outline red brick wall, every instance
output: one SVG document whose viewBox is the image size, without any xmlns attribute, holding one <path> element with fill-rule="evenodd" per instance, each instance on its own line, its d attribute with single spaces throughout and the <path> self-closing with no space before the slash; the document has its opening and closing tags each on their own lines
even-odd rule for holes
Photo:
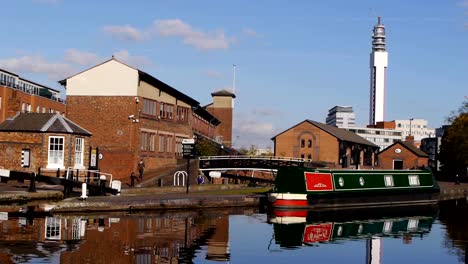
<svg viewBox="0 0 468 264">
<path fill-rule="evenodd" d="M 37 172 L 39 168 L 46 168 L 48 161 L 48 144 L 49 136 L 64 136 L 65 138 L 64 164 L 65 168 L 74 166 L 74 162 L 75 138 L 80 136 L 65 134 L 41 133 L 8 132 L 7 132 L 0 132 L 0 167 L 11 170 L 34 172 Z M 22 149 L 30 149 L 30 167 L 25 168 L 21 167 L 21 153 Z M 85 161 L 85 167 L 87 164 L 87 158 L 89 155 L 88 149 L 89 145 L 89 138 L 84 137 L 85 149 L 84 157 Z"/>
<path fill-rule="evenodd" d="M 133 96 L 67 96 L 67 118 L 78 124 L 92 133 L 91 144 L 93 148 L 99 147 L 100 152 L 103 156 L 103 159 L 99 161 L 99 167 L 102 172 L 113 174 L 113 179 L 118 179 L 124 181 L 128 181 L 131 172 L 137 172 L 137 162 L 143 157 L 146 171 L 155 170 L 167 165 L 175 165 L 181 157 L 175 155 L 176 141 L 176 136 L 191 138 L 193 135 L 191 128 L 193 122 L 191 112 L 189 115 L 189 122 L 180 122 L 175 120 L 161 119 L 141 114 L 140 115 L 142 104 L 136 104 Z M 148 132 L 155 133 L 155 151 L 141 151 L 141 134 L 142 130 Z M 158 132 L 164 135 L 172 137 L 172 149 L 170 153 L 164 152 L 159 152 L 159 141 Z M 128 119 L 128 115 L 133 115 L 139 119 L 139 123 L 135 123 Z"/>
<path fill-rule="evenodd" d="M 2 122 L 7 118 L 13 116 L 18 112 L 21 111 L 22 105 L 24 103 L 31 105 L 31 112 L 36 112 L 36 109 L 39 105 L 40 109 L 41 114 L 42 112 L 42 108 L 45 107 L 48 114 L 51 108 L 54 112 L 57 111 L 61 113 L 61 114 L 65 113 L 65 104 L 44 97 L 33 95 L 17 90 L 8 87 L 0 86 L 0 96 L 2 101 L 0 111 L 0 123 Z"/>
<path fill-rule="evenodd" d="M 403 160 L 403 169 L 410 169 L 428 165 L 428 157 L 419 157 L 415 154 L 401 145 L 400 144 L 396 144 L 378 154 L 379 167 L 383 169 L 393 169 L 393 160 Z M 395 149 L 399 148 L 402 152 L 396 154 Z"/>
<path fill-rule="evenodd" d="M 300 158 L 302 153 L 307 160 L 308 154 L 312 155 L 312 161 L 317 162 L 319 161 L 330 162 L 338 165 L 339 148 L 337 139 L 324 131 L 307 122 L 303 122 L 280 135 L 276 137 L 275 148 L 275 155 L 278 156 Z M 301 139 L 305 139 L 305 147 L 301 147 Z M 308 147 L 308 139 L 312 140 L 312 148 Z"/>
<path fill-rule="evenodd" d="M 232 145 L 232 131 L 233 113 L 233 109 L 231 108 L 220 108 L 208 107 L 207 110 L 209 112 L 219 120 L 221 121 L 221 124 L 217 126 L 215 132 L 215 136 L 222 136 L 223 138 L 223 144 L 227 145 L 229 147 L 233 146 Z"/>
</svg>

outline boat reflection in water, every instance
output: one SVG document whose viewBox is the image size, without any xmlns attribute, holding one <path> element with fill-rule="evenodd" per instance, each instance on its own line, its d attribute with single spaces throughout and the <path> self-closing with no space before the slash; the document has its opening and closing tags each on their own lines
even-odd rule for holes
<svg viewBox="0 0 468 264">
<path fill-rule="evenodd" d="M 295 210 L 275 210 L 269 216 L 268 221 L 273 224 L 275 242 L 282 248 L 295 248 L 305 246 L 315 246 L 322 242 L 334 243 L 346 239 L 368 239 L 368 250 L 377 250 L 380 243 L 380 237 L 392 236 L 393 237 L 402 237 L 408 244 L 413 236 L 422 237 L 430 232 L 437 210 L 436 205 L 425 205 L 423 206 L 399 207 L 373 208 L 357 208 L 342 210 L 313 211 Z"/>
</svg>

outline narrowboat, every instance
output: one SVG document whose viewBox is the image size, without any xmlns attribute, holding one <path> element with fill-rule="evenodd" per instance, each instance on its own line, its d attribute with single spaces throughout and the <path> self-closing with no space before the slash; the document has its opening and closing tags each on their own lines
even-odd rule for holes
<svg viewBox="0 0 468 264">
<path fill-rule="evenodd" d="M 390 206 L 406 204 L 429 203 L 437 201 L 440 189 L 431 172 L 426 170 L 350 170 L 319 168 L 293 167 L 280 167 L 277 173 L 273 190 L 268 195 L 269 204 L 274 208 L 317 208 L 338 207 L 381 206 L 386 205 Z"/>
</svg>

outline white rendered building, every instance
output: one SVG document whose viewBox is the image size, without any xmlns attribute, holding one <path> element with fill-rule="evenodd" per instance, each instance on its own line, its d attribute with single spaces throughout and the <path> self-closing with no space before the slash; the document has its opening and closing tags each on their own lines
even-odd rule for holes
<svg viewBox="0 0 468 264">
<path fill-rule="evenodd" d="M 351 106 L 335 106 L 329 110 L 328 115 L 326 119 L 326 124 L 329 125 L 335 126 L 340 128 L 345 127 L 354 127 L 355 125 L 355 114 Z"/>
<path fill-rule="evenodd" d="M 369 125 L 374 125 L 380 121 L 384 121 L 385 107 L 385 98 L 386 76 L 388 61 L 388 54 L 386 51 L 385 42 L 386 38 L 385 33 L 385 28 L 381 21 L 380 17 L 378 17 L 378 23 L 374 26 L 372 38 L 372 51 L 370 55 L 370 98 Z"/>
<path fill-rule="evenodd" d="M 420 141 L 424 138 L 430 137 L 434 137 L 435 135 L 435 129 L 429 128 L 427 127 L 428 123 L 428 121 L 424 119 L 408 119 L 406 120 L 394 120 L 395 124 L 395 130 L 403 132 L 402 133 L 402 139 L 403 141 L 406 136 L 411 135 L 413 136 L 415 141 Z"/>
<path fill-rule="evenodd" d="M 386 148 L 396 142 L 402 140 L 402 132 L 392 129 L 375 128 L 359 127 L 352 127 L 350 128 L 342 128 L 354 133 L 375 144 L 380 147 L 380 151 Z"/>
</svg>

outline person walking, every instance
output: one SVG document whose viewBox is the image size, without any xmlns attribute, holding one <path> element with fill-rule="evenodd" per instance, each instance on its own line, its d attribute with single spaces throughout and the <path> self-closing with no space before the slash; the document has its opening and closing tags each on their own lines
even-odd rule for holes
<svg viewBox="0 0 468 264">
<path fill-rule="evenodd" d="M 130 176 L 131 180 L 130 185 L 130 187 L 134 187 L 135 183 L 135 180 L 139 182 L 139 181 L 134 172 L 132 172 Z"/>
<path fill-rule="evenodd" d="M 138 163 L 138 165 L 139 179 L 142 180 L 143 178 L 143 173 L 145 168 L 145 164 L 142 158 Z"/>
</svg>

